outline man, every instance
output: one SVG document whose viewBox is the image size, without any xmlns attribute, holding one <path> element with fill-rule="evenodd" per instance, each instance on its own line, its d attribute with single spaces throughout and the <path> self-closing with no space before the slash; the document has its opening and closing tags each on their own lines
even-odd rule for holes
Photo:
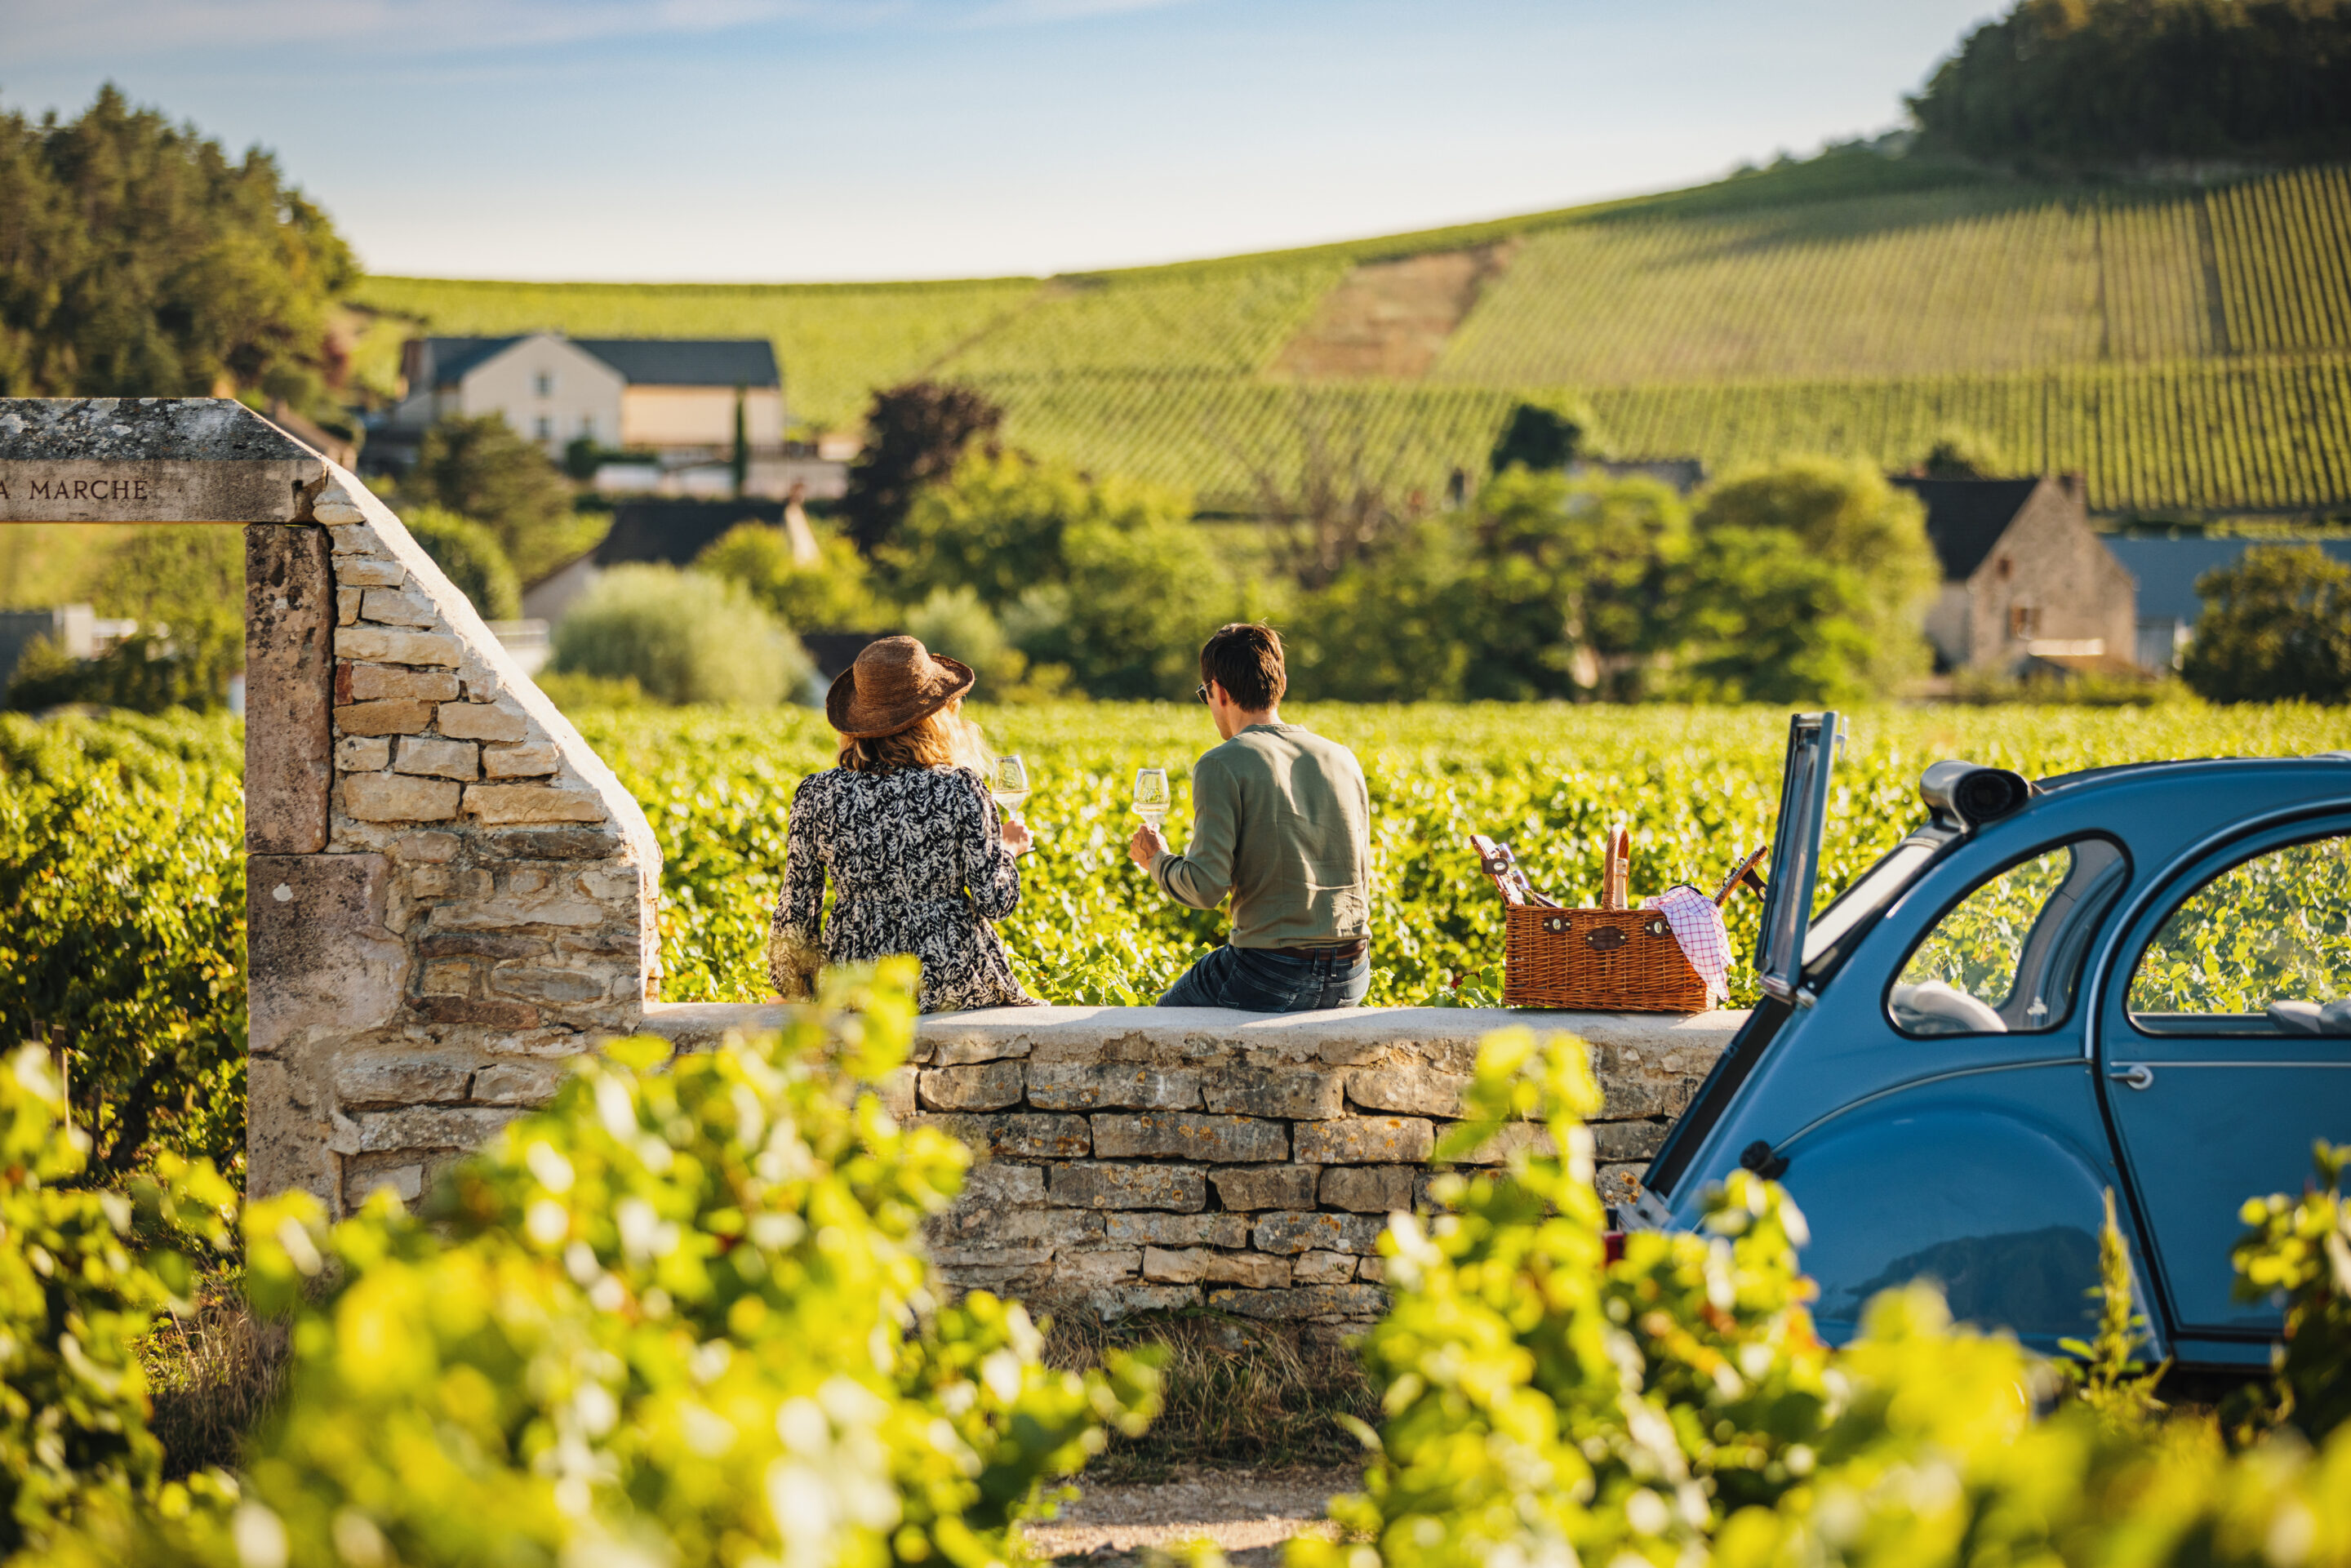
<svg viewBox="0 0 2351 1568">
<path fill-rule="evenodd" d="M 1199 691 L 1224 743 L 1201 757 L 1192 771 L 1194 831 L 1186 854 L 1173 853 L 1156 826 L 1142 826 L 1130 842 L 1130 855 L 1169 895 L 1190 906 L 1209 910 L 1232 896 L 1228 945 L 1203 957 L 1158 1001 L 1161 1006 L 1224 1008 L 1262 1012 L 1293 1012 L 1358 1005 L 1368 988 L 1368 793 L 1361 768 L 1349 749 L 1281 720 L 1278 704 L 1287 689 L 1282 644 L 1271 627 L 1232 623 L 1216 632 L 1201 650 Z"/>
</svg>

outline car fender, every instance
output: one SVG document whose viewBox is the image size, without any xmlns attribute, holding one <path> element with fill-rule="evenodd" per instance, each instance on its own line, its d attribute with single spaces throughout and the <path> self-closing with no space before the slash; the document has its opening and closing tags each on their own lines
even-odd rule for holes
<svg viewBox="0 0 2351 1568">
<path fill-rule="evenodd" d="M 2080 1062 L 2051 1062 L 2038 1068 L 1969 1074 L 1922 1082 L 1859 1103 L 1787 1141 L 1777 1152 L 1789 1162 L 1781 1180 L 1806 1218 L 1811 1236 L 1801 1263 L 1820 1287 L 1814 1312 L 1823 1339 L 1840 1344 L 1858 1333 L 1868 1300 L 1884 1291 L 1926 1278 L 1941 1285 L 1956 1321 L 2001 1326 L 2036 1350 L 2054 1354 L 2062 1338 L 2088 1339 L 2095 1333 L 2104 1192 L 2118 1184 L 2104 1150 L 2085 1147 L 2055 1118 L 2036 1113 L 2025 1080 L 2082 1075 Z M 2135 1301 L 2149 1301 L 2137 1257 L 2133 1259 Z"/>
</svg>

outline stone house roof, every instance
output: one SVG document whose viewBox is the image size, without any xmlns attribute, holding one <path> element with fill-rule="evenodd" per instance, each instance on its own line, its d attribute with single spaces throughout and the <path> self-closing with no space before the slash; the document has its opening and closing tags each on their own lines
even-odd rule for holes
<svg viewBox="0 0 2351 1568">
<path fill-rule="evenodd" d="M 1896 476 L 1891 482 L 1916 494 L 1927 508 L 1927 534 L 1936 551 L 1945 581 L 1965 581 L 1977 571 L 2043 481 L 2035 477 L 2011 479 L 1935 479 Z"/>
<path fill-rule="evenodd" d="M 571 345 L 611 366 L 631 386 L 780 387 L 780 373 L 771 342 L 766 340 L 567 339 Z M 408 370 L 412 387 L 455 385 L 477 366 L 536 333 L 499 337 L 426 337 L 415 341 Z"/>
</svg>

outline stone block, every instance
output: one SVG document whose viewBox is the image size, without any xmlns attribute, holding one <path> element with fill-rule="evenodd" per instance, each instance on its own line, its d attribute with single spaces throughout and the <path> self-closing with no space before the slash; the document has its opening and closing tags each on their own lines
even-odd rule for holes
<svg viewBox="0 0 2351 1568">
<path fill-rule="evenodd" d="M 621 840 L 605 831 L 581 828 L 516 829 L 485 833 L 479 840 L 484 856 L 507 860 L 560 860 L 600 859 L 615 854 L 622 849 Z"/>
<path fill-rule="evenodd" d="M 354 736 L 409 736 L 420 734 L 429 727 L 435 710 L 433 705 L 415 700 L 392 699 L 381 701 L 356 703 L 333 709 L 334 723 L 340 734 Z"/>
<path fill-rule="evenodd" d="M 381 774 L 346 775 L 341 783 L 343 810 L 350 817 L 365 821 L 437 821 L 456 817 L 463 786 L 451 781 Z"/>
<path fill-rule="evenodd" d="M 395 630 L 367 626 L 338 627 L 332 650 L 337 656 L 353 661 L 455 668 L 463 658 L 462 645 L 456 637 L 445 633 Z"/>
<path fill-rule="evenodd" d="M 1359 1260 L 1356 1273 L 1356 1280 L 1384 1284 L 1385 1261 L 1382 1257 L 1366 1257 Z"/>
<path fill-rule="evenodd" d="M 1601 1166 L 1595 1172 L 1594 1186 L 1603 1204 L 1614 1207 L 1629 1207 L 1638 1200 L 1641 1190 L 1641 1177 L 1646 1167 L 1646 1162 Z"/>
<path fill-rule="evenodd" d="M 263 523 L 246 528 L 246 837 L 248 853 L 278 855 L 318 853 L 329 845 L 331 782 L 332 587 L 326 540 L 319 528 Z"/>
<path fill-rule="evenodd" d="M 966 1247 L 948 1245 L 935 1246 L 930 1250 L 934 1261 L 960 1283 L 974 1283 L 967 1277 L 970 1271 L 987 1268 L 1029 1270 L 1044 1268 L 1053 1261 L 1053 1248 L 1042 1244 L 1007 1245 L 984 1244 Z"/>
<path fill-rule="evenodd" d="M 1034 1245 L 1056 1248 L 1099 1248 L 1105 1240 L 1104 1215 L 1100 1211 L 1038 1207 L 995 1207 L 968 1196 L 925 1223 L 926 1233 L 935 1244 L 976 1248 L 988 1246 Z"/>
<path fill-rule="evenodd" d="M 383 1027 L 396 1018 L 407 989 L 411 963 L 404 944 L 386 927 L 391 862 L 377 854 L 322 854 L 292 856 L 249 856 L 246 870 L 249 1043 L 254 1054 L 265 1056 L 309 1026 L 329 1026 L 355 1034 Z"/>
<path fill-rule="evenodd" d="M 1135 1278 L 1141 1270 L 1142 1253 L 1139 1249 L 1106 1249 L 1058 1252 L 1055 1258 L 1055 1284 L 1083 1289 L 1114 1284 Z"/>
<path fill-rule="evenodd" d="M 1595 1157 L 1602 1161 L 1648 1160 L 1661 1148 L 1668 1125 L 1662 1122 L 1633 1121 L 1593 1124 L 1589 1127 L 1593 1138 Z"/>
<path fill-rule="evenodd" d="M 393 770 L 405 775 L 427 775 L 470 781 L 479 774 L 479 748 L 473 742 L 403 735 L 399 742 Z"/>
<path fill-rule="evenodd" d="M 473 994 L 477 969 L 472 962 L 463 959 L 442 959 L 426 961 L 418 987 L 419 994 L 432 996 L 467 996 Z"/>
<path fill-rule="evenodd" d="M 339 625 L 354 625 L 360 619 L 360 612 L 363 599 L 363 590 L 339 587 L 335 592 L 336 622 Z"/>
<path fill-rule="evenodd" d="M 582 790 L 567 790 L 537 784 L 473 784 L 466 789 L 465 810 L 487 824 L 605 821 L 606 810 L 599 797 Z"/>
<path fill-rule="evenodd" d="M 337 1160 L 329 1145 L 330 1127 L 321 1112 L 302 1097 L 302 1086 L 283 1061 L 256 1054 L 247 1065 L 248 1099 L 246 1188 L 250 1197 L 256 1198 L 291 1190 L 310 1191 L 330 1214 L 340 1212 Z"/>
<path fill-rule="evenodd" d="M 1207 1291 L 1205 1301 L 1210 1308 L 1239 1315 L 1267 1321 L 1363 1321 L 1375 1319 L 1386 1311 L 1389 1297 L 1382 1287 L 1352 1283 L 1298 1287 L 1286 1290 L 1217 1289 Z"/>
<path fill-rule="evenodd" d="M 1196 1214 L 1207 1207 L 1205 1172 L 1196 1166 L 1092 1163 L 1052 1166 L 1049 1178 L 1050 1201 L 1063 1207 L 1111 1209 L 1152 1209 Z"/>
<path fill-rule="evenodd" d="M 1290 1120 L 1331 1118 L 1343 1114 L 1341 1076 L 1328 1071 L 1231 1066 L 1210 1071 L 1202 1083 L 1205 1103 L 1209 1112 Z"/>
<path fill-rule="evenodd" d="M 433 912 L 434 931 L 510 931 L 517 927 L 538 925 L 587 928 L 602 925 L 609 914 L 601 906 L 580 898 L 540 894 L 521 896 L 476 898 L 469 903 L 441 905 Z M 453 784 L 444 787 L 453 789 L 460 788 Z"/>
<path fill-rule="evenodd" d="M 524 1029 L 536 1027 L 539 1021 L 538 1009 L 509 1000 L 438 997 L 423 997 L 417 998 L 413 1010 L 429 1021 L 444 1024 L 475 1024 L 504 1029 Z"/>
<path fill-rule="evenodd" d="M 1049 1260 L 1035 1263 L 967 1264 L 940 1270 L 946 1284 L 958 1291 L 987 1290 L 1005 1296 L 1032 1300 L 1051 1288 L 1053 1267 Z"/>
<path fill-rule="evenodd" d="M 601 976 L 590 972 L 535 967 L 502 967 L 492 969 L 488 987 L 494 994 L 555 1006 L 597 1000 L 604 997 L 608 988 Z"/>
<path fill-rule="evenodd" d="M 411 627 L 431 627 L 439 624 L 442 618 L 436 607 L 422 594 L 397 588 L 371 588 L 365 590 L 360 610 L 361 617 L 370 622 Z"/>
<path fill-rule="evenodd" d="M 1085 1295 L 1081 1303 L 1102 1322 L 1113 1322 L 1143 1312 L 1171 1312 L 1199 1305 L 1202 1293 L 1197 1286 L 1132 1283 L 1094 1291 Z"/>
<path fill-rule="evenodd" d="M 952 1068 L 920 1070 L 917 1094 L 923 1109 L 940 1111 L 992 1111 L 1019 1104 L 1023 1092 L 1023 1064 L 1016 1061 Z"/>
<path fill-rule="evenodd" d="M 1417 1117 L 1372 1116 L 1300 1124 L 1296 1129 L 1296 1158 L 1301 1163 L 1341 1164 L 1416 1163 L 1426 1161 L 1434 1144 L 1430 1122 Z"/>
<path fill-rule="evenodd" d="M 1095 1063 L 1055 1062 L 1032 1065 L 1028 1077 L 1029 1103 L 1041 1110 L 1092 1110 L 1105 1109 L 1172 1110 L 1196 1109 L 1201 1104 L 1201 1083 L 1197 1072 L 1142 1063 Z"/>
<path fill-rule="evenodd" d="M 1091 1133 L 1084 1117 L 1035 1113 L 978 1114 L 927 1113 L 914 1117 L 914 1124 L 933 1126 L 966 1143 L 985 1156 L 1001 1159 L 1083 1159 L 1091 1151 Z"/>
<path fill-rule="evenodd" d="M 351 1155 L 437 1149 L 473 1150 L 525 1113 L 517 1110 L 481 1107 L 415 1107 L 338 1118 L 332 1145 L 339 1153 Z"/>
<path fill-rule="evenodd" d="M 1203 1249 L 1170 1249 L 1146 1247 L 1143 1249 L 1141 1271 L 1144 1279 L 1154 1282 L 1183 1284 L 1198 1282 L 1205 1277 L 1208 1252 Z"/>
<path fill-rule="evenodd" d="M 550 944 L 544 938 L 485 932 L 445 932 L 437 930 L 419 939 L 414 946 L 419 956 L 427 958 L 462 956 L 506 959 L 545 956 L 550 949 Z"/>
<path fill-rule="evenodd" d="M 1310 1166 L 1280 1165 L 1215 1171 L 1212 1176 L 1220 1202 L 1229 1210 L 1300 1209 L 1314 1207 L 1320 1167 Z"/>
<path fill-rule="evenodd" d="M 1333 1166 L 1322 1173 L 1318 1196 L 1322 1207 L 1380 1215 L 1410 1209 L 1416 1167 Z"/>
<path fill-rule="evenodd" d="M 391 761 L 392 743 L 387 737 L 352 737 L 340 740 L 335 747 L 334 759 L 337 770 L 348 773 L 374 773 L 388 769 Z"/>
<path fill-rule="evenodd" d="M 439 709 L 440 733 L 450 737 L 497 742 L 518 742 L 525 739 L 528 729 L 521 710 L 496 704 L 444 703 Z"/>
<path fill-rule="evenodd" d="M 485 777 L 494 779 L 541 777 L 555 774 L 559 769 L 559 762 L 556 747 L 551 741 L 532 744 L 494 745 L 484 747 L 481 753 L 482 770 Z"/>
<path fill-rule="evenodd" d="M 1348 1076 L 1347 1097 L 1364 1109 L 1433 1117 L 1453 1117 L 1460 1115 L 1460 1093 L 1470 1079 L 1416 1064 L 1401 1067 L 1356 1068 Z"/>
<path fill-rule="evenodd" d="M 394 858 L 406 862 L 444 864 L 455 859 L 461 844 L 460 839 L 454 832 L 421 831 L 403 835 L 391 843 L 390 852 Z"/>
<path fill-rule="evenodd" d="M 339 665 L 336 690 L 338 703 L 358 703 L 387 700 L 419 701 L 437 704 L 456 697 L 458 685 L 456 675 L 445 670 L 413 670 L 372 664 L 346 663 Z"/>
<path fill-rule="evenodd" d="M 472 1101 L 481 1104 L 538 1106 L 549 1101 L 569 1071 L 569 1063 L 559 1060 L 533 1059 L 503 1061 L 480 1069 L 474 1077 L 471 1091 Z"/>
<path fill-rule="evenodd" d="M 990 1061 L 1028 1058 L 1031 1052 L 1030 1041 L 1020 1040 L 983 1039 L 935 1042 L 917 1042 L 916 1060 L 935 1066 L 968 1065 Z"/>
<path fill-rule="evenodd" d="M 1455 1155 L 1453 1163 L 1467 1166 L 1493 1166 L 1506 1163 L 1511 1155 L 1525 1149 L 1545 1156 L 1555 1154 L 1555 1145 L 1547 1130 L 1532 1123 L 1512 1123 L 1502 1125 L 1473 1151 Z"/>
<path fill-rule="evenodd" d="M 381 1166 L 357 1166 L 346 1176 L 346 1199 L 355 1209 L 379 1190 L 389 1190 L 404 1204 L 413 1204 L 421 1196 L 423 1186 L 423 1167 L 421 1163 L 409 1162 Z"/>
<path fill-rule="evenodd" d="M 1292 1284 L 1290 1260 L 1251 1252 L 1212 1252 L 1207 1254 L 1203 1278 L 1207 1282 L 1237 1285 L 1252 1289 L 1280 1289 Z"/>
<path fill-rule="evenodd" d="M 873 1086 L 884 1107 L 894 1120 L 903 1122 L 915 1113 L 917 1109 L 916 1084 L 916 1070 L 911 1067 L 900 1067 L 887 1071 Z M 1000 1167 L 984 1166 L 979 1168 L 989 1169 Z"/>
<path fill-rule="evenodd" d="M 1294 1255 L 1311 1250 L 1335 1251 L 1359 1255 L 1375 1250 L 1376 1239 L 1386 1224 L 1384 1216 L 1306 1211 L 1282 1211 L 1258 1216 L 1252 1228 L 1252 1245 L 1259 1251 L 1280 1255 Z"/>
<path fill-rule="evenodd" d="M 1298 1285 L 1323 1285 L 1347 1282 L 1355 1277 L 1360 1259 L 1354 1254 L 1328 1251 L 1311 1251 L 1295 1258 L 1292 1266 L 1291 1281 Z"/>
<path fill-rule="evenodd" d="M 359 558 L 338 563 L 334 574 L 339 588 L 388 588 L 401 586 L 407 577 L 406 569 L 396 561 Z"/>
<path fill-rule="evenodd" d="M 371 1049 L 345 1052 L 332 1062 L 331 1080 L 339 1103 L 345 1108 L 464 1103 L 478 1059 L 469 1052 L 420 1051 L 408 1047 L 390 1050 Z"/>
<path fill-rule="evenodd" d="M 1154 1246 L 1166 1248 L 1211 1247 L 1238 1249 L 1248 1246 L 1249 1227 L 1247 1219 L 1239 1214 L 1213 1212 L 1174 1214 L 1145 1211 L 1124 1211 L 1109 1214 L 1104 1236 L 1113 1244 Z"/>
<path fill-rule="evenodd" d="M 1038 1166 L 1004 1162 L 976 1165 L 967 1174 L 957 1204 L 982 1205 L 995 1209 L 1042 1205 L 1047 1199 L 1043 1169 Z"/>
<path fill-rule="evenodd" d="M 1280 1161 L 1290 1155 L 1288 1130 L 1279 1123 L 1236 1116 L 1217 1116 L 1176 1113 L 1095 1114 L 1092 1119 L 1094 1152 L 1099 1158 L 1186 1158 L 1222 1164 Z"/>
</svg>

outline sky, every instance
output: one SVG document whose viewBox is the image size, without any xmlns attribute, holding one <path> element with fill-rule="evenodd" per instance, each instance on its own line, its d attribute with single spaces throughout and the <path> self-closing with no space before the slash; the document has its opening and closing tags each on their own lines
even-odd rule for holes
<svg viewBox="0 0 2351 1568">
<path fill-rule="evenodd" d="M 73 115 L 106 80 L 231 146 L 269 148 L 378 273 L 557 280 L 810 281 L 1038 275 L 1224 255 L 1434 226 L 1700 183 L 1737 165 L 1890 128 L 1934 65 L 1996 7 L 1976 0 L 0 0 L 0 108 Z"/>
</svg>

